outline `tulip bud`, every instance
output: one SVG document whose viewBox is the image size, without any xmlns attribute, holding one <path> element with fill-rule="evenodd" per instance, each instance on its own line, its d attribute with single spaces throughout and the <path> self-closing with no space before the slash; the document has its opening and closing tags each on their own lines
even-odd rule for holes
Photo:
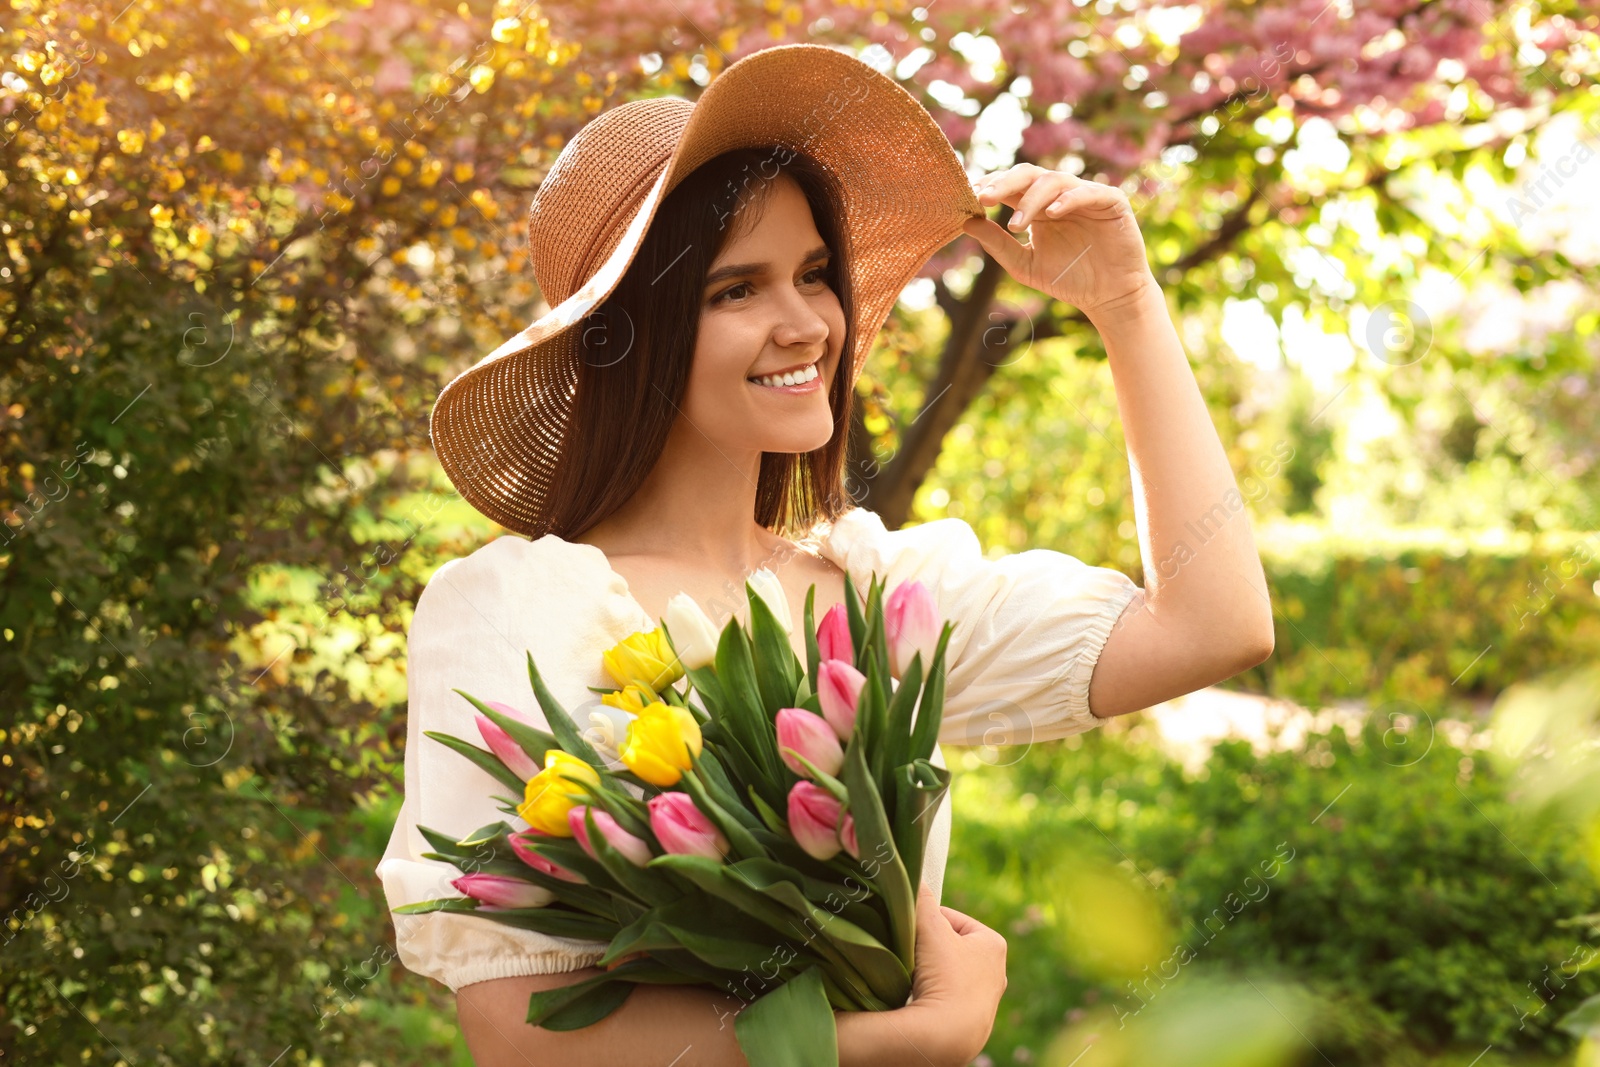
<svg viewBox="0 0 1600 1067">
<path fill-rule="evenodd" d="M 842 601 L 828 610 L 818 626 L 817 637 L 820 660 L 838 659 L 853 664 L 855 659 L 846 606 Z"/>
<path fill-rule="evenodd" d="M 560 749 L 552 748 L 545 754 L 545 767 L 526 783 L 524 801 L 516 807 L 518 814 L 535 830 L 553 836 L 571 836 L 566 813 L 586 796 L 578 782 L 586 782 L 594 786 L 600 786 L 598 772 L 586 762 Z"/>
<path fill-rule="evenodd" d="M 692 767 L 690 751 L 697 757 L 702 750 L 703 741 L 699 723 L 687 709 L 659 702 L 647 706 L 629 725 L 620 754 L 621 761 L 637 776 L 654 785 L 669 786 L 677 783 L 684 772 Z"/>
<path fill-rule="evenodd" d="M 853 817 L 850 813 L 844 813 L 843 822 L 840 832 L 840 837 L 843 848 L 855 859 L 860 860 L 859 850 Z"/>
<path fill-rule="evenodd" d="M 697 855 L 721 862 L 725 857 L 731 845 L 721 831 L 695 805 L 691 797 L 681 792 L 665 792 L 651 798 L 647 803 L 652 830 L 666 852 L 672 854 Z"/>
<path fill-rule="evenodd" d="M 911 580 L 898 585 L 884 601 L 884 625 L 892 675 L 897 678 L 902 677 L 915 653 L 921 652 L 924 672 L 930 667 L 940 634 L 940 625 L 933 596 L 921 581 Z"/>
<path fill-rule="evenodd" d="M 842 660 L 823 660 L 818 666 L 818 694 L 823 716 L 841 741 L 848 741 L 854 730 L 860 694 L 867 678 L 851 664 Z"/>
<path fill-rule="evenodd" d="M 787 814 L 789 830 L 802 849 L 816 859 L 825 861 L 834 857 L 842 846 L 838 830 L 841 808 L 840 802 L 830 792 L 808 781 L 795 783 L 788 796 Z"/>
<path fill-rule="evenodd" d="M 646 706 L 659 700 L 659 696 L 653 691 L 635 683 L 631 683 L 616 691 L 603 694 L 600 699 L 603 704 L 635 715 Z"/>
<path fill-rule="evenodd" d="M 589 706 L 588 715 L 589 724 L 582 732 L 583 737 L 605 760 L 609 770 L 621 769 L 620 750 L 635 715 L 612 705 L 602 704 Z"/>
<path fill-rule="evenodd" d="M 553 891 L 518 879 L 494 875 L 475 873 L 461 876 L 451 883 L 459 892 L 479 902 L 479 910 L 500 910 L 522 908 L 542 907 L 557 899 Z"/>
<path fill-rule="evenodd" d="M 844 755 L 839 739 L 830 724 L 823 718 L 805 709 L 789 707 L 778 710 L 775 718 L 776 732 L 781 758 L 798 776 L 809 779 L 813 775 L 794 755 L 802 756 L 827 775 L 837 775 L 843 763 Z"/>
<path fill-rule="evenodd" d="M 507 839 L 514 854 L 523 862 L 532 868 L 559 879 L 580 884 L 586 884 L 587 880 L 584 876 L 563 867 L 534 850 L 530 844 L 542 835 L 535 831 L 524 831 L 507 834 Z"/>
<path fill-rule="evenodd" d="M 683 667 L 667 641 L 661 627 L 652 630 L 636 632 L 602 654 L 603 663 L 620 688 L 633 683 L 658 693 L 683 675 Z"/>
<path fill-rule="evenodd" d="M 643 867 L 653 858 L 650 848 L 644 840 L 624 830 L 609 813 L 597 808 L 592 811 L 597 829 L 608 844 L 619 852 L 634 866 Z M 578 843 L 592 858 L 600 859 L 589 839 L 585 817 L 590 810 L 588 806 L 579 805 L 571 809 L 568 814 L 569 824 Z"/>
<path fill-rule="evenodd" d="M 490 751 L 514 774 L 525 782 L 535 776 L 539 770 L 537 763 L 498 725 L 486 716 L 477 713 L 475 720 L 479 732 Z M 521 719 L 521 715 L 508 705 L 489 703 L 489 707 L 506 715 Z"/>
<path fill-rule="evenodd" d="M 793 631 L 786 593 L 779 579 L 770 569 L 764 567 L 756 570 L 747 580 L 753 590 L 768 607 L 780 626 L 786 634 Z"/>
<path fill-rule="evenodd" d="M 698 669 L 714 662 L 719 639 L 717 628 L 691 596 L 680 592 L 668 600 L 664 622 L 665 626 L 670 635 L 680 661 L 686 669 Z"/>
</svg>

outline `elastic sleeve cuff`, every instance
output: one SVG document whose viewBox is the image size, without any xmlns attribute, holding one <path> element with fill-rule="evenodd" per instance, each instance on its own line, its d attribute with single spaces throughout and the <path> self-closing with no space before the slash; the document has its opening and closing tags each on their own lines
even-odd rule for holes
<svg viewBox="0 0 1600 1067">
<path fill-rule="evenodd" d="M 1082 644 L 1075 663 L 1067 678 L 1067 695 L 1063 719 L 1087 729 L 1102 725 L 1107 720 L 1093 714 L 1089 707 L 1088 694 L 1090 681 L 1106 642 L 1128 605 L 1142 592 L 1142 588 L 1129 582 L 1126 586 L 1117 587 L 1090 618 L 1081 640 Z"/>
</svg>

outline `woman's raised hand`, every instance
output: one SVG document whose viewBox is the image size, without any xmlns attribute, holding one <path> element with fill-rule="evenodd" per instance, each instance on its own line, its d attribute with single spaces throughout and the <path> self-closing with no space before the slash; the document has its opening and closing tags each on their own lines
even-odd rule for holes
<svg viewBox="0 0 1600 1067">
<path fill-rule="evenodd" d="M 973 185 L 980 204 L 987 207 L 1000 202 L 1014 208 L 1010 225 L 1018 232 L 1029 228 L 1030 244 L 1021 244 L 993 219 L 968 218 L 962 228 L 1018 281 L 1080 309 L 1091 318 L 1135 301 L 1157 283 L 1149 266 L 1144 241 L 1126 194 L 1119 188 L 1026 163 L 976 178 Z"/>
</svg>

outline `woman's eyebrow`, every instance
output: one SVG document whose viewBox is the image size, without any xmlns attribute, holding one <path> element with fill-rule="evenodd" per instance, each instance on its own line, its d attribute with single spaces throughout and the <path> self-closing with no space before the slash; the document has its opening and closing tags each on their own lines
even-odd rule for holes
<svg viewBox="0 0 1600 1067">
<path fill-rule="evenodd" d="M 737 277 L 764 274 L 772 265 L 765 262 L 753 263 L 730 264 L 716 269 L 708 273 L 705 284 L 709 286 L 721 281 Z M 809 252 L 802 261 L 802 265 L 827 258 L 832 254 L 826 246 L 819 246 Z"/>
</svg>

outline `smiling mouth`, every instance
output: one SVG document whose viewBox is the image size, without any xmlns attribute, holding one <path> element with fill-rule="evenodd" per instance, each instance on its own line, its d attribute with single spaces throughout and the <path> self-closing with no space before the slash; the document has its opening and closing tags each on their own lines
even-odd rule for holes
<svg viewBox="0 0 1600 1067">
<path fill-rule="evenodd" d="M 814 362 L 800 369 L 782 374 L 747 378 L 747 380 L 755 384 L 776 388 L 790 386 L 803 385 L 816 379 L 819 375 L 818 365 Z"/>
</svg>

